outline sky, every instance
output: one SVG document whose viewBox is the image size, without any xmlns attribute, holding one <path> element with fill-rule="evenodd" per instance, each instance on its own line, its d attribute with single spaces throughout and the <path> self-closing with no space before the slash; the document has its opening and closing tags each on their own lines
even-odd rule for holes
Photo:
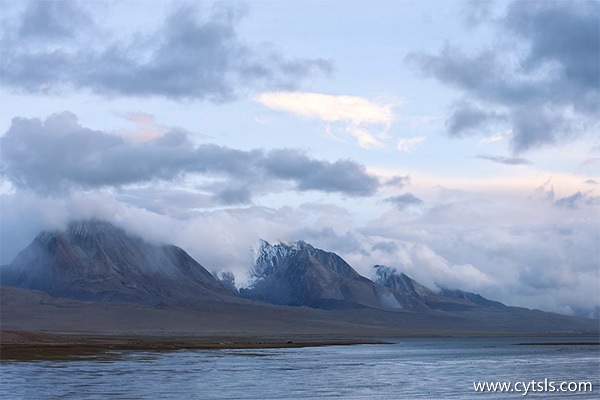
<svg viewBox="0 0 600 400">
<path fill-rule="evenodd" d="M 154 242 L 177 244 L 213 273 L 234 272 L 238 286 L 246 285 L 259 237 L 271 242 L 302 240 L 340 255 L 364 276 L 374 277 L 372 265 L 384 263 L 432 288 L 461 288 L 511 305 L 584 316 L 600 315 L 600 32 L 600 3 L 593 1 L 258 1 L 236 2 L 114 1 L 0 1 L 0 262 L 7 265 L 41 230 L 60 229 L 73 220 L 102 218 Z"/>
</svg>

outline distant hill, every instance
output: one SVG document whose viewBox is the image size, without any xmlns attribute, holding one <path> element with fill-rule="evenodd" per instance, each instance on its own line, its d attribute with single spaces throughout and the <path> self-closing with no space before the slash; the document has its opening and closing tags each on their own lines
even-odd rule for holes
<svg viewBox="0 0 600 400">
<path fill-rule="evenodd" d="M 186 299 L 192 301 L 231 301 L 236 299 L 215 277 L 180 248 L 172 245 L 159 245 L 151 244 L 108 223 L 99 221 L 83 221 L 70 224 L 65 231 L 41 232 L 28 247 L 21 251 L 11 264 L 0 269 L 1 285 L 40 290 L 52 296 L 104 302 L 130 302 L 155 305 Z"/>
<path fill-rule="evenodd" d="M 461 311 L 470 310 L 476 308 L 506 308 L 504 304 L 484 298 L 481 295 L 456 289 L 442 289 L 438 292 L 433 291 L 406 275 L 386 266 L 378 265 L 374 267 L 376 274 L 375 282 L 392 290 L 400 302 L 404 304 L 405 308 L 418 310 L 426 308 L 435 310 L 456 311 Z"/>
</svg>

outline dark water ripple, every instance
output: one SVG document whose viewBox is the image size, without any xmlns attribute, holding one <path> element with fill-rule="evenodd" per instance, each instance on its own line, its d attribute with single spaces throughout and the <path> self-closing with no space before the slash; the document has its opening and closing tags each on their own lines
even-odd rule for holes
<svg viewBox="0 0 600 400">
<path fill-rule="evenodd" d="M 173 351 L 163 353 L 141 352 L 118 352 L 93 359 L 87 358 L 62 361 L 6 362 L 0 364 L 0 394 L 2 399 L 228 399 L 429 399 L 522 398 L 523 394 L 480 394 L 473 391 L 473 381 L 525 381 L 549 379 L 555 381 L 591 381 L 594 385 L 592 393 L 529 393 L 537 399 L 550 398 L 598 399 L 600 392 L 600 346 L 514 346 L 528 339 L 445 338 L 441 339 L 401 339 L 390 345 L 341 346 L 293 349 Z"/>
</svg>

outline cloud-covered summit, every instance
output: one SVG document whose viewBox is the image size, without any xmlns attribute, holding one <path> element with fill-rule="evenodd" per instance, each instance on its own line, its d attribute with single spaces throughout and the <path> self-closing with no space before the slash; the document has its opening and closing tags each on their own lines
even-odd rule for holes
<svg viewBox="0 0 600 400">
<path fill-rule="evenodd" d="M 512 130 L 512 149 L 519 152 L 578 136 L 597 128 L 600 91 L 600 3 L 591 1 L 515 1 L 509 5 L 504 16 L 492 22 L 496 32 L 494 45 L 474 53 L 448 43 L 437 56 L 418 51 L 407 56 L 423 73 L 460 90 L 464 97 L 454 104 L 452 114 L 447 120 L 448 133 L 453 136 L 480 134 L 488 134 L 492 126 L 502 125 Z"/>
<path fill-rule="evenodd" d="M 364 166 L 352 160 L 338 160 L 333 162 L 312 158 L 301 151 L 293 149 L 274 149 L 267 151 L 260 149 L 244 151 L 214 144 L 193 144 L 188 133 L 182 130 L 172 130 L 152 139 L 140 142 L 117 135 L 84 127 L 79 124 L 75 115 L 69 112 L 50 115 L 45 121 L 39 119 L 14 118 L 11 126 L 1 139 L 2 174 L 16 186 L 44 194 L 55 194 L 74 189 L 88 189 L 146 183 L 159 180 L 177 181 L 192 173 L 203 177 L 204 182 L 201 186 L 226 204 L 250 202 L 253 194 L 269 191 L 295 190 L 300 191 L 314 190 L 329 193 L 338 193 L 348 196 L 368 196 L 374 194 L 379 186 L 379 178 L 367 172 Z"/>
<path fill-rule="evenodd" d="M 239 93 L 246 91 L 296 87 L 300 81 L 315 74 L 329 74 L 332 69 L 330 61 L 322 58 L 288 59 L 266 45 L 251 45 L 244 42 L 237 31 L 237 26 L 245 11 L 238 6 L 217 4 L 210 9 L 177 4 L 159 27 L 152 32 L 140 31 L 130 37 L 104 34 L 111 29 L 108 23 L 94 22 L 92 13 L 79 3 L 68 1 L 32 1 L 22 13 L 3 3 L 3 7 L 18 23 L 2 23 L 0 72 L 4 85 L 29 93 L 59 93 L 66 90 L 85 90 L 104 95 L 116 95 L 140 97 L 158 96 L 176 99 L 195 99 L 221 102 L 235 99 Z"/>
</svg>

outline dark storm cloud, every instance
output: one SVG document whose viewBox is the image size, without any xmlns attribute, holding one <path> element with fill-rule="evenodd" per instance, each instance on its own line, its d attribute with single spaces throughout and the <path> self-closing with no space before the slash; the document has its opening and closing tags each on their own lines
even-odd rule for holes
<svg viewBox="0 0 600 400">
<path fill-rule="evenodd" d="M 448 45 L 436 56 L 417 52 L 406 57 L 426 74 L 463 91 L 466 98 L 477 100 L 480 106 L 456 110 L 447 123 L 451 135 L 483 133 L 473 129 L 493 119 L 507 124 L 513 131 L 512 148 L 517 152 L 555 142 L 560 139 L 577 135 L 582 126 L 588 128 L 597 123 L 597 111 L 599 106 L 600 52 L 600 4 L 596 2 L 554 1 L 550 2 L 518 1 L 509 5 L 506 15 L 498 22 L 496 34 L 499 41 L 509 38 L 516 42 L 502 48 L 486 49 L 473 55 L 459 48 Z"/>
<path fill-rule="evenodd" d="M 411 193 L 405 193 L 405 194 L 394 196 L 389 197 L 383 200 L 386 202 L 393 204 L 397 209 L 402 210 L 409 206 L 414 205 L 418 205 L 423 204 L 423 200 L 417 197 Z"/>
<path fill-rule="evenodd" d="M 552 1 L 554 2 L 516 2 L 510 7 L 504 23 L 507 29 L 517 36 L 529 42 L 531 47 L 528 56 L 524 59 L 526 70 L 533 70 L 548 61 L 558 61 L 562 67 L 562 78 L 569 81 L 569 85 L 577 84 L 584 88 L 596 88 L 600 85 L 599 62 L 598 56 L 600 49 L 600 20 L 599 11 L 600 5 L 596 2 Z M 582 99 L 584 106 L 587 99 Z M 588 103 L 591 107 L 594 103 Z"/>
<path fill-rule="evenodd" d="M 65 89 L 88 89 L 100 94 L 134 96 L 161 96 L 178 99 L 202 99 L 219 102 L 230 100 L 245 90 L 272 88 L 294 88 L 299 81 L 314 74 L 331 73 L 331 63 L 323 59 L 288 59 L 265 47 L 250 47 L 237 36 L 236 26 L 243 13 L 231 5 L 217 5 L 208 16 L 200 16 L 195 7 L 181 6 L 172 12 L 157 31 L 150 33 L 140 33 L 130 40 L 123 38 L 104 45 L 93 34 L 88 38 L 90 42 L 65 40 L 73 35 L 73 22 L 85 21 L 88 16 L 72 2 L 31 2 L 22 16 L 22 24 L 18 30 L 8 23 L 2 31 L 2 59 L 0 67 L 4 85 L 30 92 L 59 92 Z M 30 40 L 32 36 L 43 37 L 66 38 L 58 47 L 55 41 Z"/>
<path fill-rule="evenodd" d="M 498 163 L 509 165 L 527 165 L 532 163 L 528 160 L 520 157 L 506 157 L 502 156 L 484 155 L 480 155 L 476 158 L 492 161 Z"/>
<path fill-rule="evenodd" d="M 253 193 L 259 192 L 275 182 L 292 184 L 294 189 L 300 191 L 314 190 L 353 196 L 367 196 L 375 193 L 379 185 L 377 177 L 367 173 L 365 167 L 351 160 L 330 161 L 313 159 L 298 150 L 288 149 L 265 151 L 259 149 L 246 151 L 211 144 L 193 145 L 184 131 L 171 131 L 155 139 L 143 142 L 128 141 L 122 137 L 86 128 L 78 124 L 76 116 L 68 111 L 48 117 L 45 121 L 38 119 L 15 118 L 7 132 L 1 139 L 2 174 L 18 187 L 31 189 L 41 194 L 57 194 L 75 188 L 92 188 L 143 183 L 158 180 L 178 180 L 189 174 L 199 174 L 226 180 L 219 185 L 207 186 L 222 204 L 249 203 Z"/>
</svg>

